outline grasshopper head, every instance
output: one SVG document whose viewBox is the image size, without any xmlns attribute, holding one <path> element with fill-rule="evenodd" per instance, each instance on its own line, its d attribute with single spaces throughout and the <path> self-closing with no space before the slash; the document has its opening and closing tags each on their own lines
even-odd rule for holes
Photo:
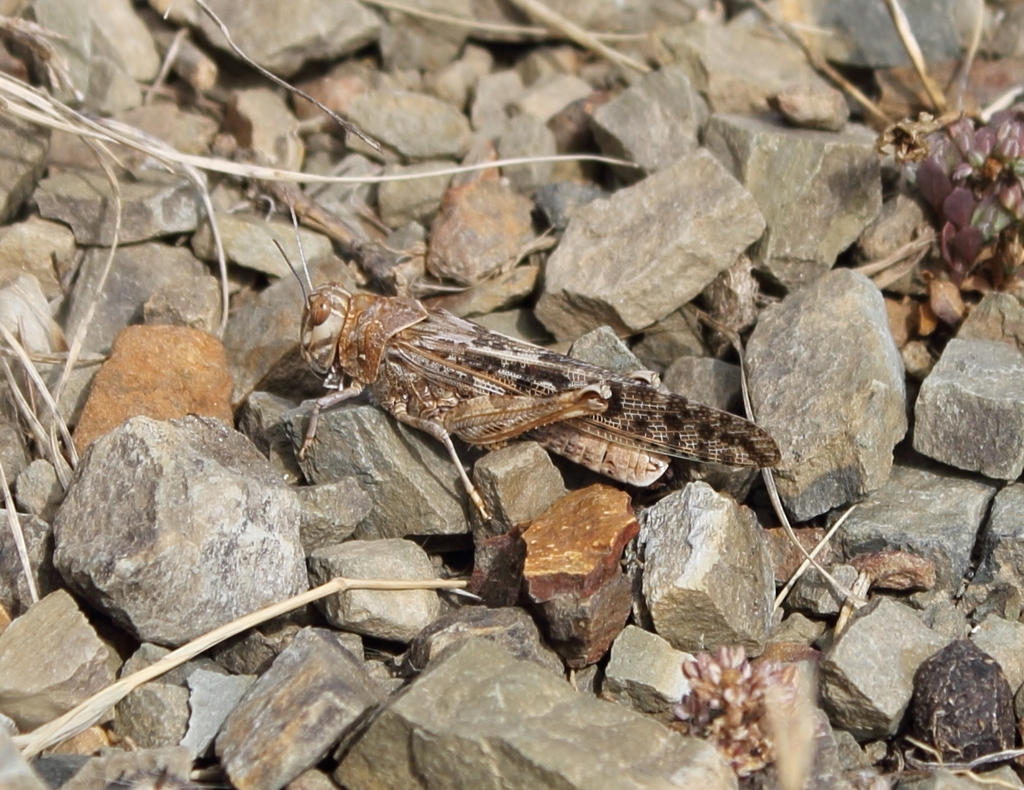
<svg viewBox="0 0 1024 790">
<path fill-rule="evenodd" d="M 324 377 L 330 373 L 338 357 L 338 343 L 348 315 L 351 295 L 337 284 L 327 284 L 314 289 L 307 298 L 302 317 L 300 340 L 300 349 L 302 357 L 315 373 Z"/>
</svg>

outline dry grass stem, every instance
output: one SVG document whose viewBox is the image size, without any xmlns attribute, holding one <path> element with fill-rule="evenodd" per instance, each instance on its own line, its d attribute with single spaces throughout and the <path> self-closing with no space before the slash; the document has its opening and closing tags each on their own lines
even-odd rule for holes
<svg viewBox="0 0 1024 790">
<path fill-rule="evenodd" d="M 2 462 L 0 464 L 0 485 L 2 489 L 8 525 L 14 541 L 22 571 L 25 577 L 31 601 L 35 604 L 39 599 L 38 593 L 34 580 L 21 525 L 16 513 L 16 508 Z"/>
<path fill-rule="evenodd" d="M 41 65 L 46 74 L 47 81 L 52 88 L 63 90 L 81 101 L 84 97 L 75 88 L 72 82 L 67 64 L 52 45 L 49 39 L 64 40 L 66 37 L 28 20 L 7 16 L 0 16 L 0 36 L 11 39 L 29 50 Z"/>
<path fill-rule="evenodd" d="M 811 565 L 813 561 L 847 519 L 857 505 L 853 505 L 848 509 L 842 515 L 808 554 L 780 592 L 778 593 L 773 606 L 773 612 L 779 609 L 797 582 Z"/>
<path fill-rule="evenodd" d="M 608 47 L 590 33 L 551 9 L 538 0 L 510 0 L 511 4 L 532 18 L 557 31 L 573 42 L 617 64 L 645 74 L 652 70 L 644 63 Z"/>
<path fill-rule="evenodd" d="M 974 0 L 975 12 L 970 38 L 967 49 L 954 77 L 951 83 L 952 105 L 954 109 L 959 111 L 963 109 L 963 99 L 967 89 L 971 69 L 981 42 L 984 28 L 985 6 L 983 0 Z"/>
<path fill-rule="evenodd" d="M 897 32 L 911 61 L 921 80 L 937 113 L 941 115 L 947 111 L 948 107 L 945 97 L 928 72 L 924 58 L 919 45 L 903 9 L 898 0 L 884 0 L 891 15 Z"/>
<path fill-rule="evenodd" d="M 60 452 L 59 445 L 49 436 L 22 392 L 20 387 L 9 366 L 6 359 L 0 359 L 0 363 L 9 386 L 11 395 L 14 399 L 19 412 L 31 431 L 40 450 L 45 454 L 49 450 L 49 459 L 54 467 L 62 488 L 66 489 L 72 476 L 72 471 Z"/>
<path fill-rule="evenodd" d="M 143 97 L 143 104 L 148 105 L 155 94 L 161 90 L 176 60 L 183 41 L 189 32 L 186 28 L 182 28 L 175 32 L 167 48 L 158 73 L 151 85 L 144 90 Z"/>
<path fill-rule="evenodd" d="M 63 715 L 29 733 L 12 739 L 27 761 L 44 750 L 78 734 L 99 721 L 108 710 L 134 689 L 188 661 L 210 648 L 255 626 L 328 596 L 355 590 L 389 590 L 458 589 L 466 586 L 465 580 L 367 580 L 336 577 L 323 585 L 225 624 L 178 648 L 151 665 L 121 679 L 93 695 Z"/>
</svg>

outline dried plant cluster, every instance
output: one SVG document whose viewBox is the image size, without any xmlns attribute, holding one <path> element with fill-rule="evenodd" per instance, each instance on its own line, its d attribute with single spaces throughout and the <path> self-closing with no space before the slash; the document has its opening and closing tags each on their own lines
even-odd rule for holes
<svg viewBox="0 0 1024 790">
<path fill-rule="evenodd" d="M 773 704 L 796 705 L 798 690 L 798 664 L 783 665 L 767 661 L 755 665 L 748 661 L 743 646 L 730 647 L 722 645 L 715 654 L 703 653 L 683 663 L 682 670 L 691 685 L 690 692 L 672 709 L 685 733 L 713 743 L 739 777 L 747 777 L 775 761 L 775 746 L 767 710 L 768 698 Z"/>
</svg>

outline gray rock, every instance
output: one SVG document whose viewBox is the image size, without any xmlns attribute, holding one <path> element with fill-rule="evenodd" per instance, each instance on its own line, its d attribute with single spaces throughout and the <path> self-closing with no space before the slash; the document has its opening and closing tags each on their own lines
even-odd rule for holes
<svg viewBox="0 0 1024 790">
<path fill-rule="evenodd" d="M 355 0 L 298 0 L 294 3 L 282 4 L 272 0 L 255 0 L 251 3 L 234 0 L 218 0 L 210 6 L 227 27 L 234 41 L 246 54 L 260 65 L 285 78 L 295 74 L 308 60 L 331 60 L 356 51 L 377 40 L 381 30 L 381 18 Z M 219 28 L 206 15 L 195 9 L 195 21 L 212 44 L 227 51 L 231 51 Z"/>
<path fill-rule="evenodd" d="M 235 91 L 226 105 L 223 125 L 226 132 L 232 134 L 241 148 L 251 150 L 259 161 L 290 170 L 300 170 L 305 156 L 305 145 L 299 134 L 299 123 L 283 98 L 268 87 L 258 87 Z"/>
<path fill-rule="evenodd" d="M 265 672 L 273 662 L 290 644 L 300 629 L 300 625 L 296 621 L 301 621 L 300 616 L 289 618 L 278 618 L 260 626 L 259 630 L 251 630 L 237 638 L 214 648 L 212 653 L 218 666 L 235 675 L 259 675 Z M 360 641 L 357 656 L 363 654 Z M 343 644 L 348 647 L 348 643 L 342 638 Z"/>
<path fill-rule="evenodd" d="M 298 532 L 299 510 L 296 498 L 247 440 L 215 419 L 192 417 L 164 422 L 137 416 L 94 442 L 84 457 L 54 525 L 54 563 L 70 586 L 125 628 L 143 640 L 176 646 L 235 618 L 306 590 L 306 576 Z"/>
<path fill-rule="evenodd" d="M 949 472 L 896 465 L 887 481 L 854 510 L 834 537 L 834 544 L 846 559 L 884 547 L 909 551 L 934 561 L 936 565 L 937 588 L 951 592 L 957 589 L 967 569 L 978 532 L 995 490 L 995 485 Z"/>
<path fill-rule="evenodd" d="M 545 788 L 650 788 L 672 786 L 702 787 L 712 790 L 736 788 L 736 777 L 708 743 L 683 737 L 651 719 L 623 707 L 577 694 L 567 683 L 529 661 L 516 661 L 494 644 L 473 639 L 454 648 L 381 711 L 362 738 L 344 756 L 334 778 L 349 790 L 376 788 L 442 787 L 459 788 L 494 786 Z"/>
<path fill-rule="evenodd" d="M 385 182 L 378 185 L 377 198 L 381 221 L 390 228 L 400 227 L 414 221 L 422 223 L 429 222 L 440 208 L 442 198 L 452 179 L 451 174 L 431 177 L 424 177 L 408 181 Z M 407 166 L 390 165 L 384 169 L 384 175 L 403 175 L 424 174 L 432 171 L 452 167 L 452 162 L 422 162 Z"/>
<path fill-rule="evenodd" d="M 690 691 L 690 684 L 682 672 L 682 663 L 693 658 L 691 654 L 674 649 L 664 638 L 632 625 L 627 625 L 613 643 L 605 673 L 602 696 L 645 713 L 654 714 L 661 720 L 672 721 L 671 707 Z"/>
<path fill-rule="evenodd" d="M 591 123 L 595 138 L 603 153 L 609 156 L 626 159 L 642 166 L 646 172 L 654 172 L 669 166 L 678 158 L 698 146 L 698 136 L 707 120 L 707 104 L 693 88 L 684 71 L 674 66 L 667 66 L 649 74 L 609 102 L 598 107 L 592 116 Z"/>
<path fill-rule="evenodd" d="M 774 625 L 769 637 L 769 644 L 793 643 L 810 646 L 824 634 L 827 626 L 823 622 L 811 620 L 798 612 L 793 612 Z"/>
<path fill-rule="evenodd" d="M 189 751 L 181 746 L 131 751 L 109 750 L 104 754 L 93 757 L 69 780 L 62 786 L 61 790 L 97 790 L 114 785 L 129 785 L 150 781 L 156 776 L 171 786 L 188 784 L 192 761 Z"/>
<path fill-rule="evenodd" d="M 333 482 L 310 486 L 303 486 L 296 489 L 301 509 L 300 536 L 303 548 L 307 555 L 318 549 L 338 544 L 350 537 L 359 525 L 369 514 L 372 508 L 372 502 L 355 477 L 347 477 Z"/>
<path fill-rule="evenodd" d="M 683 356 L 704 356 L 707 352 L 700 328 L 696 319 L 682 311 L 675 311 L 648 328 L 633 346 L 632 350 L 647 368 L 661 372 L 665 371 L 674 361 Z"/>
<path fill-rule="evenodd" d="M 247 436 L 266 457 L 284 482 L 294 485 L 304 480 L 293 446 L 281 422 L 281 417 L 297 405 L 294 401 L 265 392 L 258 391 L 252 393 L 245 401 L 238 418 L 238 430 Z M 303 494 L 299 491 L 301 505 Z"/>
<path fill-rule="evenodd" d="M 896 731 L 911 699 L 914 674 L 921 663 L 948 643 L 947 639 L 925 627 L 911 609 L 881 595 L 854 616 L 822 661 L 820 690 L 824 708 L 836 726 L 850 731 L 860 740 L 888 736 Z"/>
<path fill-rule="evenodd" d="M 315 263 L 332 256 L 332 243 L 326 236 L 300 227 L 299 234 L 302 246 L 301 257 L 295 238 L 295 231 L 290 222 L 282 221 L 267 222 L 265 218 L 252 215 L 216 212 L 216 220 L 227 260 L 240 266 L 279 278 L 294 279 L 303 256 L 308 263 Z M 209 221 L 204 221 L 192 238 L 192 249 L 196 256 L 207 261 L 216 261 L 217 257 Z M 274 242 L 284 247 L 287 259 L 282 256 Z"/>
<path fill-rule="evenodd" d="M 252 675 L 231 675 L 199 668 L 192 672 L 187 679 L 189 690 L 188 704 L 190 712 L 187 731 L 179 744 L 189 749 L 194 756 L 200 757 L 205 755 L 228 716 L 256 680 Z"/>
<path fill-rule="evenodd" d="M 0 463 L 3 467 L 8 481 L 15 480 L 25 471 L 29 464 L 29 458 L 25 444 L 25 439 L 20 426 L 3 415 L 0 415 Z"/>
<path fill-rule="evenodd" d="M 402 156 L 414 160 L 459 157 L 467 151 L 470 140 L 469 120 L 450 104 L 426 95 L 402 91 L 371 90 L 353 97 L 349 105 L 348 120 L 382 144 L 394 149 Z"/>
<path fill-rule="evenodd" d="M 25 221 L 10 225 L 0 231 L 0 282 L 4 282 L 25 273 L 35 276 L 46 299 L 51 300 L 63 294 L 57 277 L 70 268 L 76 248 L 73 233 L 62 224 L 51 222 L 34 216 Z"/>
<path fill-rule="evenodd" d="M 39 596 L 45 596 L 61 586 L 61 581 L 53 566 L 52 558 L 53 534 L 49 523 L 33 516 L 18 514 L 18 518 L 35 587 Z M 0 532 L 0 604 L 12 617 L 27 610 L 33 603 L 15 539 L 9 527 Z M 0 516 L 5 524 L 9 514 L 6 509 L 0 509 Z"/>
<path fill-rule="evenodd" d="M 435 96 L 461 109 L 466 108 L 472 89 L 481 77 L 488 75 L 494 66 L 494 57 L 488 49 L 474 44 L 470 44 L 464 48 L 460 58 L 438 70 L 424 75 L 425 84 Z M 448 29 L 454 31 L 450 25 Z"/>
<path fill-rule="evenodd" d="M 544 121 L 531 114 L 522 114 L 514 117 L 506 125 L 497 143 L 498 154 L 501 159 L 552 156 L 557 153 L 555 136 Z M 536 162 L 534 163 L 504 167 L 501 172 L 509 181 L 513 189 L 520 193 L 527 195 L 532 194 L 539 187 L 551 181 L 554 168 L 554 162 Z"/>
<path fill-rule="evenodd" d="M 473 480 L 493 518 L 507 528 L 529 522 L 538 517 L 566 492 L 562 476 L 543 447 L 535 442 L 515 442 L 503 448 L 489 452 L 474 465 Z M 475 530 L 486 529 L 486 524 Z"/>
<path fill-rule="evenodd" d="M 743 249 L 760 236 L 765 226 L 752 198 L 708 151 L 698 150 L 681 158 L 676 164 L 614 194 L 609 200 L 595 200 L 575 213 L 557 249 L 547 261 L 544 286 L 535 314 L 559 340 L 572 339 L 595 327 L 607 324 L 618 334 L 627 335 L 646 328 L 691 300 L 721 271 L 728 267 Z"/>
<path fill-rule="evenodd" d="M 719 495 L 707 484 L 697 482 L 668 496 L 641 514 L 640 542 L 644 549 L 643 595 L 657 632 L 677 649 L 693 652 L 711 649 L 721 645 L 743 645 L 751 656 L 762 653 L 770 630 L 774 580 L 767 544 L 752 512 L 737 505 L 730 497 Z"/>
<path fill-rule="evenodd" d="M 1005 581 L 1018 588 L 1024 588 L 1024 483 L 1015 483 L 1002 489 L 996 494 L 992 505 L 984 538 L 982 563 L 978 573 L 979 581 Z"/>
<path fill-rule="evenodd" d="M 178 745 L 186 733 L 189 716 L 189 691 L 184 687 L 170 683 L 152 682 L 133 690 L 115 706 L 114 729 L 118 735 L 143 748 L 157 748 Z"/>
<path fill-rule="evenodd" d="M 529 115 L 545 124 L 560 112 L 574 102 L 589 96 L 593 90 L 587 82 L 571 74 L 559 73 L 552 73 L 530 83 L 528 88 L 520 93 L 511 105 L 511 109 L 520 115 Z"/>
<path fill-rule="evenodd" d="M 53 465 L 44 459 L 36 459 L 17 476 L 15 499 L 20 509 L 50 523 L 65 495 Z"/>
<path fill-rule="evenodd" d="M 135 80 L 141 82 L 150 82 L 156 77 L 160 67 L 160 57 L 153 37 L 129 0 L 95 0 L 87 5 L 94 25 L 93 34 L 102 36 L 113 50 L 129 75 Z"/>
<path fill-rule="evenodd" d="M 207 274 L 184 282 L 176 282 L 158 287 L 143 305 L 143 322 L 150 325 L 167 325 L 191 327 L 214 335 L 218 333 L 223 305 L 220 284 L 217 278 Z"/>
<path fill-rule="evenodd" d="M 404 14 L 398 11 L 386 11 L 389 23 L 383 28 L 379 42 L 384 69 L 389 72 L 411 69 L 427 72 L 435 72 L 455 60 L 463 46 L 470 31 L 469 27 L 441 23 L 410 14 Z M 434 0 L 414 0 L 409 7 L 433 13 L 442 12 L 447 15 L 471 20 L 474 16 L 471 0 L 446 0 L 441 5 Z"/>
<path fill-rule="evenodd" d="M 786 601 L 788 607 L 808 612 L 814 615 L 837 615 L 845 599 L 843 595 L 814 568 L 809 568 L 793 588 Z M 836 565 L 827 569 L 834 578 L 848 589 L 852 586 L 858 575 L 856 569 L 849 565 Z"/>
<path fill-rule="evenodd" d="M 410 671 L 420 672 L 455 645 L 474 639 L 486 640 L 497 643 L 507 653 L 516 659 L 530 661 L 550 671 L 560 677 L 564 676 L 564 665 L 556 653 L 544 643 L 536 624 L 526 611 L 517 607 L 498 607 L 469 606 L 459 608 L 437 619 L 418 634 L 410 646 L 405 662 Z"/>
<path fill-rule="evenodd" d="M 8 116 L 0 118 L 0 186 L 0 222 L 5 223 L 16 215 L 33 192 L 44 170 L 49 138 L 49 134 L 38 127 Z"/>
<path fill-rule="evenodd" d="M 216 741 L 216 752 L 229 778 L 237 787 L 280 788 L 325 757 L 333 745 L 362 717 L 384 699 L 384 692 L 368 674 L 362 663 L 343 647 L 333 633 L 324 629 L 307 628 L 299 632 L 292 644 L 256 682 L 229 716 Z"/>
<path fill-rule="evenodd" d="M 742 399 L 739 366 L 713 358 L 696 356 L 681 356 L 670 365 L 665 372 L 663 382 L 667 389 L 703 404 L 724 410 L 742 413 Z"/>
<path fill-rule="evenodd" d="M 905 379 L 902 362 L 890 331 L 881 293 L 865 276 L 844 269 L 831 272 L 764 312 L 748 343 L 747 360 L 752 405 L 759 424 L 771 433 L 780 447 L 782 459 L 775 469 L 779 492 L 788 510 L 800 522 L 850 501 L 859 499 L 885 482 L 892 465 L 892 449 L 907 431 Z"/>
<path fill-rule="evenodd" d="M 122 222 L 119 232 L 119 244 L 130 244 L 169 235 L 194 231 L 199 221 L 200 202 L 194 185 L 186 178 L 161 171 L 146 170 L 132 180 L 124 180 L 119 184 L 122 207 Z M 116 216 L 114 196 L 106 176 L 101 172 L 83 171 L 59 173 L 41 181 L 33 196 L 43 217 L 62 221 L 70 225 L 78 244 L 109 246 L 113 243 Z"/>
<path fill-rule="evenodd" d="M 518 73 L 514 70 L 509 69 L 482 76 L 477 82 L 470 111 L 470 117 L 473 129 L 486 138 L 494 139 L 502 134 L 509 120 L 507 109 L 523 91 L 523 83 Z"/>
<path fill-rule="evenodd" d="M 999 617 L 988 617 L 971 631 L 970 640 L 981 650 L 996 660 L 1010 686 L 1011 692 L 1015 694 L 1024 684 L 1024 624 L 1003 619 Z"/>
<path fill-rule="evenodd" d="M 9 734 L 0 728 L 0 785 L 8 790 L 48 790 L 48 786 L 21 755 L 20 751 L 13 743 Z"/>
<path fill-rule="evenodd" d="M 643 363 L 634 355 L 618 335 L 608 326 L 602 326 L 590 331 L 573 341 L 567 353 L 571 358 L 602 367 L 612 371 L 628 375 L 633 374 L 646 374 Z"/>
<path fill-rule="evenodd" d="M 1018 351 L 1024 352 L 1024 307 L 1016 297 L 1006 293 L 992 292 L 984 295 L 980 302 L 972 309 L 958 331 L 957 338 L 966 340 L 973 339 L 1000 341 L 1016 347 Z"/>
<path fill-rule="evenodd" d="M 53 720 L 114 681 L 109 647 L 101 641 L 72 597 L 65 590 L 57 590 L 34 604 L 22 615 L 12 621 L 0 635 L 0 711 L 15 721 L 21 731 L 26 732 Z"/>
<path fill-rule="evenodd" d="M 887 257 L 912 240 L 916 231 L 928 221 L 922 204 L 903 193 L 898 193 L 895 197 L 884 202 L 878 215 L 864 230 L 858 240 L 855 248 L 857 259 L 863 262 L 877 261 Z"/>
<path fill-rule="evenodd" d="M 768 98 L 795 86 L 828 87 L 828 83 L 816 73 L 798 47 L 785 37 L 766 35 L 761 25 L 755 30 L 749 30 L 737 25 L 725 25 L 708 22 L 670 28 L 660 38 L 670 54 L 675 56 L 675 65 L 685 71 L 695 89 L 707 99 L 713 112 L 747 114 L 762 113 L 769 109 Z"/>
<path fill-rule="evenodd" d="M 448 453 L 440 443 L 424 433 L 400 424 L 378 407 L 368 404 L 351 404 L 321 413 L 316 440 L 300 464 L 308 480 L 317 484 L 355 476 L 374 504 L 368 516 L 355 531 L 356 538 L 390 538 L 413 534 L 459 534 L 467 531 L 465 491 Z M 308 419 L 308 408 L 302 407 L 284 415 L 283 422 L 296 448 L 302 443 Z"/>
<path fill-rule="evenodd" d="M 845 95 L 837 89 L 806 86 L 792 87 L 769 98 L 770 104 L 787 122 L 795 127 L 837 132 L 842 131 L 848 121 L 850 112 Z"/>
<path fill-rule="evenodd" d="M 109 277 L 102 291 L 96 295 L 109 250 L 89 249 L 83 258 L 78 277 L 69 297 L 66 326 L 68 336 L 72 338 L 84 320 L 94 297 L 98 302 L 84 340 L 84 350 L 107 353 L 116 334 L 128 324 L 140 322 L 144 305 L 157 290 L 208 276 L 208 269 L 186 249 L 154 243 L 117 248 Z"/>
<path fill-rule="evenodd" d="M 768 229 L 752 254 L 759 268 L 791 290 L 812 281 L 833 266 L 839 253 L 852 244 L 881 209 L 881 177 L 874 132 L 855 126 L 840 134 L 788 128 L 765 119 L 728 115 L 713 115 L 705 133 L 705 144 L 754 196 Z"/>
<path fill-rule="evenodd" d="M 556 233 L 561 234 L 566 228 L 570 219 L 579 209 L 598 198 L 608 199 L 609 193 L 592 184 L 569 181 L 557 181 L 538 186 L 534 198 L 537 210 L 542 213 Z"/>
<path fill-rule="evenodd" d="M 914 448 L 925 455 L 964 470 L 977 471 L 993 479 L 1014 480 L 1024 472 L 1024 354 L 1004 343 L 984 340 L 963 340 L 954 338 L 947 345 L 939 361 L 922 385 L 915 407 Z"/>
<path fill-rule="evenodd" d="M 408 643 L 426 626 L 436 618 L 440 611 L 440 599 L 434 590 L 379 591 L 371 590 L 354 590 L 330 596 L 316 603 L 328 621 L 337 628 L 379 638 Z M 428 556 L 417 544 L 401 539 L 358 540 L 316 550 L 308 558 L 310 578 L 314 585 L 322 584 L 337 576 L 359 579 L 427 580 L 436 578 L 436 572 Z"/>
</svg>

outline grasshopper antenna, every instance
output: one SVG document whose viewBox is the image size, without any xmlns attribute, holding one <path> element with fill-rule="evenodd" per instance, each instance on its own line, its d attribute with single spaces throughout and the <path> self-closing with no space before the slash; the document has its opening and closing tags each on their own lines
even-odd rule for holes
<svg viewBox="0 0 1024 790">
<path fill-rule="evenodd" d="M 272 241 L 288 265 L 289 269 L 297 279 L 302 292 L 304 301 L 308 299 L 309 294 L 307 292 L 305 284 L 292 263 L 282 245 L 277 239 L 272 239 Z"/>
<path fill-rule="evenodd" d="M 293 206 L 289 203 L 288 205 L 293 227 L 296 243 L 307 285 L 310 292 L 312 292 L 313 288 L 300 236 L 297 217 Z"/>
</svg>

